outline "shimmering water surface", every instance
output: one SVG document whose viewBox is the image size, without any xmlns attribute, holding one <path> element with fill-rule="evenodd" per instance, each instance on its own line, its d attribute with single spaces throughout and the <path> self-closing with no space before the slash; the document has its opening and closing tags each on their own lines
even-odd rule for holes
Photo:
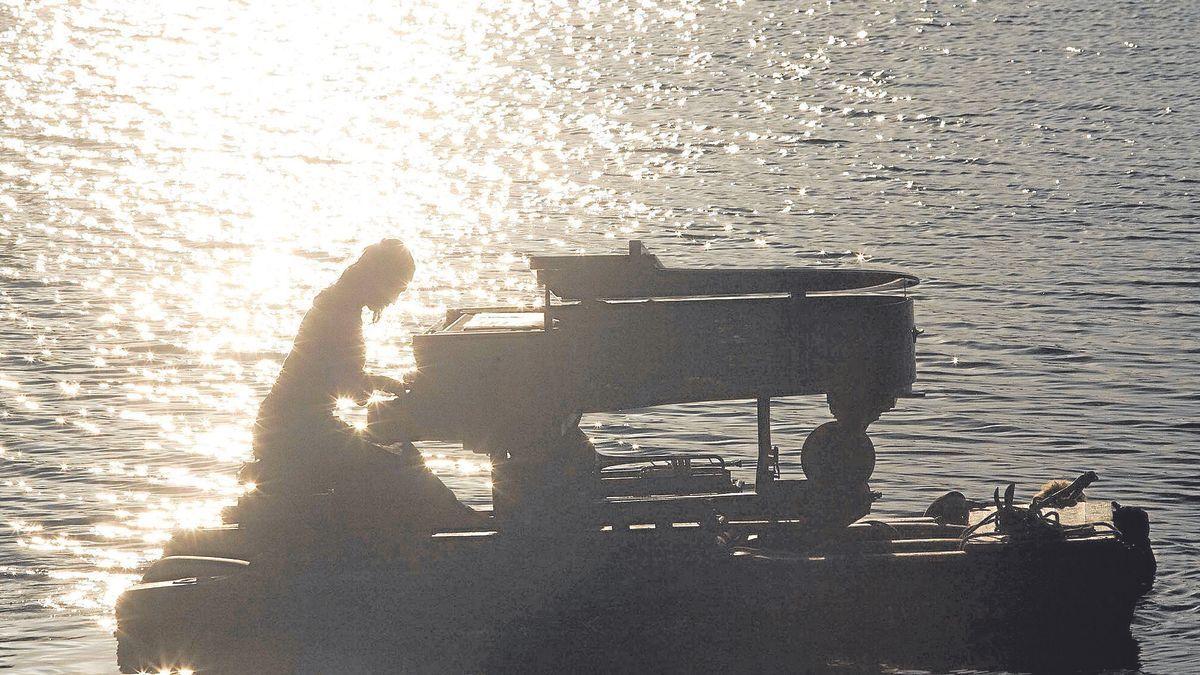
<svg viewBox="0 0 1200 675">
<path fill-rule="evenodd" d="M 110 0 L 2 1 L 0 14 L 0 665 L 41 671 L 102 672 L 115 669 L 111 603 L 175 528 L 208 525 L 241 490 L 234 473 L 249 451 L 249 425 L 310 301 L 364 245 L 390 235 L 408 240 L 422 263 L 412 291 L 368 332 L 372 368 L 394 375 L 412 363 L 407 338 L 456 305 L 538 302 L 524 254 L 617 251 L 632 237 L 677 266 L 888 266 L 919 274 L 919 370 L 924 399 L 908 400 L 873 426 L 883 513 L 911 510 L 951 487 L 981 494 L 1010 479 L 1028 494 L 1046 479 L 1096 468 L 1103 480 L 1092 491 L 1150 508 L 1160 565 L 1158 584 L 1139 609 L 1134 629 L 1146 672 L 1200 671 L 1200 481 L 1199 304 L 1200 59 L 1194 47 L 1200 4 L 1159 2 L 622 2 L 117 2 Z M 718 451 L 735 457 L 753 454 L 753 410 L 748 404 L 705 404 L 588 419 L 601 450 Z M 487 465 L 459 448 L 426 446 L 429 463 L 466 501 L 487 504 Z M 776 434 L 786 452 L 829 415 L 819 400 L 780 402 Z"/>
</svg>

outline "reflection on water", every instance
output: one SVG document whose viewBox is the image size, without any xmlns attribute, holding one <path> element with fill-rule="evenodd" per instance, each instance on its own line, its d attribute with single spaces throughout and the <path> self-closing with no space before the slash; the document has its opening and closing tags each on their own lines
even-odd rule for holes
<svg viewBox="0 0 1200 675">
<path fill-rule="evenodd" d="M 173 528 L 210 525 L 241 492 L 235 469 L 249 451 L 249 425 L 311 300 L 365 244 L 390 235 L 408 241 L 421 264 L 412 292 L 367 332 L 373 368 L 394 374 L 412 365 L 406 339 L 452 306 L 539 302 L 522 257 L 528 253 L 613 250 L 635 236 L 677 264 L 896 266 L 921 275 L 921 402 L 909 402 L 874 426 L 885 509 L 911 508 L 952 486 L 982 493 L 1002 477 L 1033 489 L 1046 478 L 1096 468 L 1105 494 L 1151 507 L 1160 553 L 1160 581 L 1134 626 L 1147 670 L 1186 670 L 1197 665 L 1186 645 L 1198 638 L 1195 525 L 1181 516 L 1200 496 L 1190 465 L 1197 456 L 1194 395 L 1179 384 L 1196 380 L 1195 256 L 1195 110 L 1178 91 L 1200 68 L 1179 26 L 1195 23 L 1197 8 L 1094 3 L 1081 8 L 904 2 L 760 4 L 735 2 L 455 3 L 149 4 L 88 0 L 0 3 L 0 425 L 0 480 L 5 498 L 0 574 L 6 581 L 4 660 L 111 669 L 110 607 Z M 754 418 L 737 406 L 693 405 L 596 419 L 593 432 L 602 450 L 702 450 L 749 456 Z M 471 504 L 488 500 L 487 464 L 455 447 L 424 447 L 429 465 Z M 793 447 L 828 414 L 813 400 L 780 403 L 778 436 Z"/>
</svg>

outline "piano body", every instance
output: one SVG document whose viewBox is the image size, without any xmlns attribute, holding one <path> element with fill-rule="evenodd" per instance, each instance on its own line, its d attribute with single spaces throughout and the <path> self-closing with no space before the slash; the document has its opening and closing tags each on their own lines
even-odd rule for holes
<svg viewBox="0 0 1200 675">
<path fill-rule="evenodd" d="M 462 442 L 475 451 L 519 450 L 524 442 L 583 413 L 614 411 L 673 403 L 826 394 L 871 406 L 910 392 L 915 376 L 913 302 L 901 293 L 918 282 L 914 276 L 887 271 L 824 269 L 669 269 L 634 242 L 629 255 L 533 257 L 530 264 L 548 295 L 540 312 L 505 307 L 451 310 L 443 324 L 413 338 L 416 366 L 406 395 L 375 408 L 371 430 L 386 438 Z"/>
</svg>

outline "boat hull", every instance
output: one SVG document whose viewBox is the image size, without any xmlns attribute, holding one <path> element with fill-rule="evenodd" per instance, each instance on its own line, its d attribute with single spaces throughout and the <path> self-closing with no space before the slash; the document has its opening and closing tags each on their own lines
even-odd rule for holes
<svg viewBox="0 0 1200 675">
<path fill-rule="evenodd" d="M 724 662 L 727 666 L 793 670 L 807 661 L 880 652 L 882 658 L 980 666 L 980 650 L 1005 668 L 1039 641 L 1053 640 L 1056 655 L 1075 642 L 1089 658 L 1105 657 L 1103 667 L 1128 666 L 1129 650 L 1107 653 L 1130 642 L 1129 627 L 1134 606 L 1148 584 L 1144 553 L 1109 535 L 1054 542 L 982 544 L 953 549 L 932 524 L 904 522 L 913 539 L 874 539 L 869 527 L 844 547 L 812 555 L 753 542 L 732 547 L 695 528 L 622 532 L 568 541 L 477 535 L 444 536 L 378 563 L 379 557 L 257 560 L 244 571 L 136 586 L 123 596 L 117 610 L 121 668 L 127 672 L 180 664 L 220 671 L 240 671 L 250 667 L 266 672 L 415 670 L 453 672 L 558 669 L 571 665 L 587 669 L 688 670 Z"/>
</svg>

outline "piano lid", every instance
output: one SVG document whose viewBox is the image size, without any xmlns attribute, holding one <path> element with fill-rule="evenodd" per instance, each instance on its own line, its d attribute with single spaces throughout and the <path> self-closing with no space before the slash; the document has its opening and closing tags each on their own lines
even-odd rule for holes
<svg viewBox="0 0 1200 675">
<path fill-rule="evenodd" d="M 657 257 L 648 253 L 639 241 L 631 241 L 628 255 L 536 256 L 530 257 L 530 267 L 535 271 L 538 281 L 559 298 L 569 300 L 781 294 L 806 295 L 810 294 L 895 292 L 916 285 L 919 280 L 915 275 L 885 270 L 798 268 L 752 269 L 724 268 L 700 269 L 674 269 L 665 267 Z"/>
</svg>

